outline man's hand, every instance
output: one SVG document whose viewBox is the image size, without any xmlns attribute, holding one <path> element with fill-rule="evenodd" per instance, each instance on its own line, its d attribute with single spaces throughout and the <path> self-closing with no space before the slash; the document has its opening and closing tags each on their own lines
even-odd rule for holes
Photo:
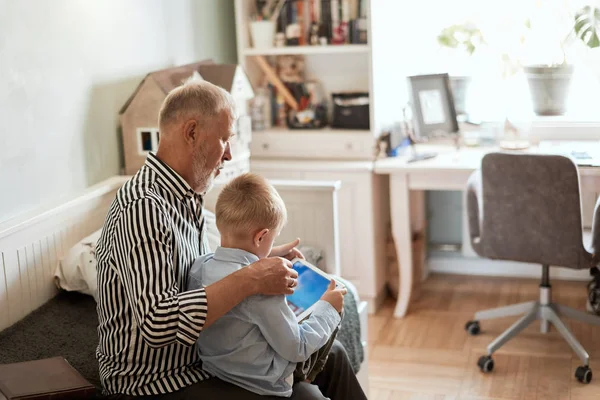
<svg viewBox="0 0 600 400">
<path fill-rule="evenodd" d="M 294 293 L 294 289 L 297 285 L 298 273 L 292 269 L 290 261 L 279 257 L 262 259 L 241 270 L 248 272 L 248 277 L 252 283 L 253 290 L 253 294 L 275 295 L 279 295 L 283 294 L 288 295 Z"/>
<path fill-rule="evenodd" d="M 282 257 L 286 259 L 291 261 L 295 258 L 305 259 L 304 255 L 295 247 L 299 245 L 300 239 L 297 239 L 293 241 L 279 246 L 274 246 L 271 251 L 269 257 Z"/>
<path fill-rule="evenodd" d="M 321 299 L 328 302 L 335 308 L 338 313 L 342 312 L 344 304 L 344 296 L 347 292 L 347 289 L 344 287 L 336 288 L 336 281 L 333 279 L 331 279 L 329 286 L 326 292 L 322 295 Z"/>
</svg>

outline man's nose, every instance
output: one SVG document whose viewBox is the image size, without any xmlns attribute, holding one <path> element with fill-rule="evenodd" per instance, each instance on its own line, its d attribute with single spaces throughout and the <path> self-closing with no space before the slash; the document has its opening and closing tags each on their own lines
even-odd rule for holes
<svg viewBox="0 0 600 400">
<path fill-rule="evenodd" d="M 230 143 L 227 143 L 227 145 L 225 151 L 223 155 L 223 160 L 228 161 L 230 161 L 232 158 L 231 151 L 231 147 Z"/>
</svg>

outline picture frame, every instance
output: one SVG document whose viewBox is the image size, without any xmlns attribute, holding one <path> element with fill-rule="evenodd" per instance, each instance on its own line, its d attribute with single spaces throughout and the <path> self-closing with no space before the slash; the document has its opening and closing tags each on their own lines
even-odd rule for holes
<svg viewBox="0 0 600 400">
<path fill-rule="evenodd" d="M 413 130 L 416 139 L 420 141 L 424 141 L 433 139 L 453 136 L 459 134 L 459 129 L 456 110 L 450 82 L 450 76 L 446 73 L 418 75 L 408 76 L 408 83 L 413 114 L 412 119 Z"/>
</svg>

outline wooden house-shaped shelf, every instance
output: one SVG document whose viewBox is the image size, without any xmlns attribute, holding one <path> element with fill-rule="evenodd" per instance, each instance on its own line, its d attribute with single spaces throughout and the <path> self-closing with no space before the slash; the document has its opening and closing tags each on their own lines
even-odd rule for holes
<svg viewBox="0 0 600 400">
<path fill-rule="evenodd" d="M 161 70 L 149 73 L 140 83 L 134 92 L 120 110 L 120 120 L 122 132 L 122 141 L 125 167 L 123 172 L 127 175 L 135 174 L 143 164 L 148 153 L 156 151 L 160 140 L 160 132 L 158 128 L 158 113 L 165 98 L 170 91 L 191 79 L 203 79 L 223 88 L 229 92 L 235 100 L 238 116 L 236 138 L 232 144 L 232 161 L 228 162 L 218 178 L 222 181 L 230 179 L 238 174 L 249 170 L 249 164 L 251 133 L 251 121 L 247 111 L 247 103 L 254 95 L 251 85 L 245 73 L 239 65 L 231 64 L 217 64 L 209 60 Z"/>
</svg>

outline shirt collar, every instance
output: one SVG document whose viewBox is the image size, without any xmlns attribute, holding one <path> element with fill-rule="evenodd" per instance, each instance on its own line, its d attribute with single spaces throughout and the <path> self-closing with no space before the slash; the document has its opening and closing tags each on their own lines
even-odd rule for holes
<svg viewBox="0 0 600 400">
<path fill-rule="evenodd" d="M 244 266 L 251 264 L 259 260 L 259 257 L 254 254 L 244 250 L 235 248 L 228 248 L 219 246 L 215 251 L 213 258 L 216 260 L 225 262 L 230 263 L 240 264 Z"/>
<path fill-rule="evenodd" d="M 189 197 L 195 197 L 201 200 L 201 196 L 194 191 L 191 187 L 182 177 L 163 161 L 158 158 L 154 153 L 150 152 L 147 157 L 145 163 L 147 166 L 155 172 L 164 184 L 169 189 L 180 198 Z"/>
</svg>

